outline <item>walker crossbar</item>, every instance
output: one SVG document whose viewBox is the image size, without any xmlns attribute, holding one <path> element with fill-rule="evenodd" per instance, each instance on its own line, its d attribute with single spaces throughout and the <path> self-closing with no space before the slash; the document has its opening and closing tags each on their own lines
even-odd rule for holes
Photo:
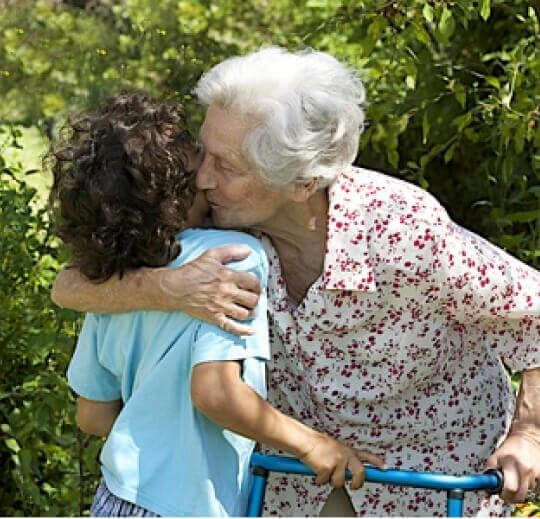
<svg viewBox="0 0 540 519">
<path fill-rule="evenodd" d="M 488 471 L 482 474 L 459 476 L 453 476 L 441 473 L 421 472 L 394 469 L 382 470 L 369 465 L 365 465 L 365 481 L 368 482 L 447 491 L 447 517 L 461 517 L 463 513 L 463 506 L 464 492 L 483 490 L 493 494 L 499 493 L 503 486 L 502 474 L 498 471 Z M 248 504 L 247 517 L 256 517 L 261 515 L 268 471 L 311 476 L 315 475 L 314 471 L 295 458 L 282 456 L 266 455 L 256 452 L 252 454 L 251 462 L 253 481 Z M 350 480 L 352 476 L 348 470 L 345 477 Z"/>
</svg>

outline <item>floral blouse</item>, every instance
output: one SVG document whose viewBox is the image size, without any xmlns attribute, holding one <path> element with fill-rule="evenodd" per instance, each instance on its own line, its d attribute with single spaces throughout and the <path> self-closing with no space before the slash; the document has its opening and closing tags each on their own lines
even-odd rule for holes
<svg viewBox="0 0 540 519">
<path fill-rule="evenodd" d="M 324 270 L 297 308 L 290 303 L 276 253 L 267 237 L 262 237 L 270 260 L 269 296 L 270 332 L 273 355 L 270 365 L 269 399 L 278 409 L 350 445 L 382 455 L 389 467 L 458 474 L 483 472 L 485 461 L 506 434 L 514 411 L 514 397 L 504 366 L 516 371 L 540 367 L 540 273 L 485 240 L 452 222 L 443 207 L 427 192 L 406 182 L 369 170 L 351 168 L 341 174 L 329 190 L 329 218 Z M 348 491 L 357 515 L 445 515 L 446 493 L 366 483 L 359 491 Z M 332 488 L 315 484 L 312 478 L 272 475 L 268 485 L 265 509 L 266 515 L 313 516 L 319 513 Z M 498 498 L 467 492 L 465 507 L 466 515 L 509 513 Z"/>
</svg>

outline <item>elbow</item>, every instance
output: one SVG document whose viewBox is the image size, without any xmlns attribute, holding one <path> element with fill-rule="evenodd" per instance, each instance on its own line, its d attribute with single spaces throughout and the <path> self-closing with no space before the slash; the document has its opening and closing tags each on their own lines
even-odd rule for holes
<svg viewBox="0 0 540 519">
<path fill-rule="evenodd" d="M 77 424 L 79 429 L 83 432 L 89 435 L 100 436 L 106 436 L 107 432 L 101 430 L 90 422 L 83 420 L 77 419 Z"/>
<path fill-rule="evenodd" d="M 194 367 L 191 378 L 191 399 L 194 407 L 210 419 L 224 426 L 229 422 L 231 417 L 236 415 L 238 408 L 242 406 L 242 401 L 245 396 L 243 392 L 244 385 L 240 377 L 240 365 L 235 362 L 217 362 L 202 363 Z"/>
<path fill-rule="evenodd" d="M 65 284 L 66 274 L 66 267 L 57 274 L 53 284 L 51 291 L 51 300 L 58 306 L 62 308 L 66 308 L 68 301 L 66 298 L 67 292 Z"/>
<path fill-rule="evenodd" d="M 87 310 L 78 298 L 74 298 L 74 293 L 80 292 L 81 284 L 81 280 L 80 273 L 76 265 L 71 265 L 63 268 L 57 275 L 53 283 L 51 291 L 51 300 L 58 306 L 62 308 L 68 308 L 80 311 L 87 311 Z"/>
<path fill-rule="evenodd" d="M 209 418 L 214 419 L 220 415 L 227 407 L 231 405 L 231 397 L 226 387 L 222 384 L 208 384 L 204 377 L 193 376 L 191 384 L 191 397 L 193 405 L 197 410 Z"/>
<path fill-rule="evenodd" d="M 76 420 L 77 425 L 81 431 L 87 434 L 95 436 L 104 437 L 108 435 L 110 431 L 110 428 L 108 429 L 101 424 L 99 420 L 80 409 L 77 409 Z"/>
<path fill-rule="evenodd" d="M 62 299 L 61 292 L 59 288 L 58 287 L 58 277 L 57 277 L 54 282 L 51 291 L 51 299 L 53 303 L 62 308 L 64 308 L 64 302 Z"/>
</svg>

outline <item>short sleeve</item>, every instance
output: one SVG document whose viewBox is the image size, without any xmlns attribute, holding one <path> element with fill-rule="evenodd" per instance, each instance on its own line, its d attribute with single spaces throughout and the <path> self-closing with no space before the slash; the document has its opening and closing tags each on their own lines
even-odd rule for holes
<svg viewBox="0 0 540 519">
<path fill-rule="evenodd" d="M 121 387 L 119 379 L 100 363 L 98 353 L 98 336 L 99 318 L 94 314 L 87 314 L 79 337 L 75 351 L 69 365 L 67 373 L 68 383 L 73 390 L 79 395 L 90 400 L 103 401 L 109 401 L 121 399 Z"/>
<path fill-rule="evenodd" d="M 246 272 L 250 272 L 258 277 L 261 287 L 261 291 L 255 317 L 242 323 L 252 327 L 256 332 L 250 336 L 239 336 L 221 329 L 213 324 L 202 322 L 197 326 L 192 347 L 192 366 L 204 362 L 241 360 L 249 358 L 255 358 L 265 361 L 269 360 L 270 354 L 268 331 L 266 286 L 268 274 L 268 264 L 262 246 L 259 250 L 255 250 L 244 260 L 229 264 L 229 267 Z"/>
<path fill-rule="evenodd" d="M 437 282 L 441 288 L 446 312 L 453 320 L 465 326 L 476 326 L 481 332 L 484 343 L 498 354 L 514 372 L 540 367 L 540 273 L 477 235 L 449 221 L 437 238 L 434 250 L 434 270 Z"/>
</svg>

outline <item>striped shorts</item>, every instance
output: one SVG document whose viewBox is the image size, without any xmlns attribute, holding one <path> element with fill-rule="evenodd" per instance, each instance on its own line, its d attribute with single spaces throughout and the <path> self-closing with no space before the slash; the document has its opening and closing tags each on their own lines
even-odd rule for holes
<svg viewBox="0 0 540 519">
<path fill-rule="evenodd" d="M 91 517 L 160 517 L 159 515 L 137 505 L 122 499 L 111 493 L 103 480 L 98 488 L 92 505 L 90 511 Z"/>
</svg>

